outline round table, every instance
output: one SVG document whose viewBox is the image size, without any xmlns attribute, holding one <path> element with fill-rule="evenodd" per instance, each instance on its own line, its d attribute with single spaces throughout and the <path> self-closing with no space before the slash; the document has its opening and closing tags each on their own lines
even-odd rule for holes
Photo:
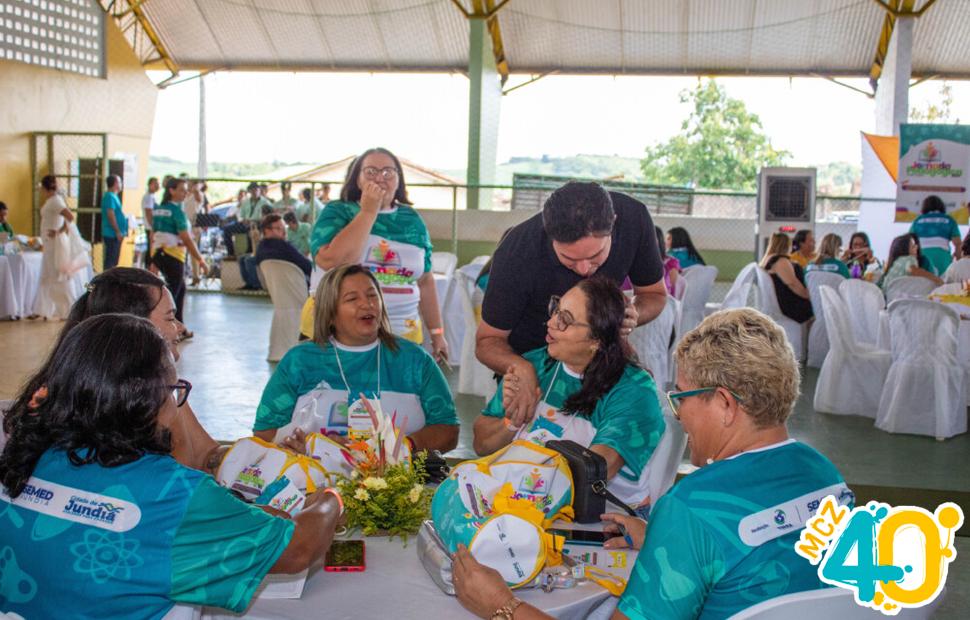
<svg viewBox="0 0 970 620">
<path fill-rule="evenodd" d="M 317 569 L 308 576 L 301 599 L 266 599 L 257 597 L 246 612 L 241 616 L 217 609 L 205 608 L 203 618 L 215 620 L 241 617 L 255 619 L 283 619 L 326 618 L 330 620 L 386 617 L 398 620 L 439 618 L 458 619 L 475 617 L 461 606 L 457 599 L 442 592 L 432 581 L 417 556 L 416 537 L 410 537 L 406 548 L 399 538 L 370 537 L 366 539 L 366 571 L 357 573 L 333 573 Z M 560 589 L 547 593 L 537 589 L 517 590 L 516 596 L 558 618 L 579 620 L 586 618 L 610 618 L 618 600 L 596 584 L 587 582 L 570 589 Z M 636 552 L 626 552 L 626 568 L 611 570 L 616 574 L 627 577 L 636 557 Z M 575 551 L 602 550 L 597 547 L 576 547 Z"/>
</svg>

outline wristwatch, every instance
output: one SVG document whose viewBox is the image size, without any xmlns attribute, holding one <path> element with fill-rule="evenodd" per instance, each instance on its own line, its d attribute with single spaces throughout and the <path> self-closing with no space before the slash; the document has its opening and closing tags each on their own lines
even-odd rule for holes
<svg viewBox="0 0 970 620">
<path fill-rule="evenodd" d="M 513 597 L 503 606 L 498 609 L 491 615 L 490 620 L 513 620 L 514 611 L 524 602 L 516 597 Z"/>
</svg>

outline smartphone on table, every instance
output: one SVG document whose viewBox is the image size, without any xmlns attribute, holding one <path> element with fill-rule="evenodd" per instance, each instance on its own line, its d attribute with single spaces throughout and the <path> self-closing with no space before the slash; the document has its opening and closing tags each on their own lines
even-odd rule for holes
<svg viewBox="0 0 970 620">
<path fill-rule="evenodd" d="M 361 572 L 365 570 L 365 545 L 363 540 L 334 540 L 326 556 L 324 570 L 332 572 Z"/>
<path fill-rule="evenodd" d="M 599 530 L 553 529 L 552 533 L 565 537 L 567 543 L 586 545 L 592 545 L 601 546 L 609 539 L 620 535 L 615 533 L 609 533 Z"/>
</svg>

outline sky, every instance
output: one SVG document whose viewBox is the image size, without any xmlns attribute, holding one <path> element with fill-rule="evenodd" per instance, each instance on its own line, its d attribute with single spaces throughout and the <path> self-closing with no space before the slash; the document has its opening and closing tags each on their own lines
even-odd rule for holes
<svg viewBox="0 0 970 620">
<path fill-rule="evenodd" d="M 465 169 L 467 154 L 468 79 L 455 74 L 260 73 L 224 72 L 205 76 L 208 161 L 229 162 L 329 162 L 380 144 L 421 165 L 446 170 Z M 499 163 L 515 156 L 597 154 L 642 157 L 644 148 L 675 135 L 690 110 L 679 101 L 679 93 L 696 85 L 696 77 L 548 76 L 502 97 L 498 150 Z M 792 152 L 791 165 L 817 165 L 835 161 L 861 162 L 859 131 L 874 131 L 874 101 L 864 95 L 821 78 L 718 78 L 730 96 L 743 100 L 750 111 L 759 115 L 773 146 Z M 198 148 L 199 80 L 190 80 L 159 91 L 150 154 L 195 162 Z M 955 116 L 970 123 L 970 82 L 952 82 Z M 938 98 L 939 82 L 926 82 L 910 88 L 910 105 L 920 107 Z M 867 80 L 847 79 L 847 83 L 868 91 Z M 507 87 L 524 82 L 528 76 L 512 76 Z M 168 76 L 163 72 L 148 72 L 156 82 Z"/>
</svg>

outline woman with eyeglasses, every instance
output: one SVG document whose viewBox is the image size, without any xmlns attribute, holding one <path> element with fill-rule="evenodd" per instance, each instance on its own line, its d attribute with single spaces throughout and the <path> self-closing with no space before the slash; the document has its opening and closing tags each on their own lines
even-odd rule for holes
<svg viewBox="0 0 970 620">
<path fill-rule="evenodd" d="M 474 423 L 474 449 L 480 455 L 490 454 L 515 440 L 529 440 L 542 444 L 549 440 L 568 438 L 605 458 L 608 472 L 608 489 L 631 508 L 648 504 L 647 464 L 663 433 L 665 426 L 654 381 L 650 375 L 638 365 L 635 354 L 620 333 L 625 311 L 625 296 L 615 284 L 603 277 L 593 276 L 578 283 L 560 298 L 553 297 L 550 304 L 545 347 L 524 354 L 538 376 L 537 407 L 526 417 L 510 415 L 506 408 L 520 388 L 520 377 L 511 369 L 501 380 L 498 391 Z"/>
<path fill-rule="evenodd" d="M 760 312 L 749 308 L 714 313 L 681 340 L 676 349 L 677 389 L 667 395 L 673 411 L 687 433 L 691 462 L 699 469 L 678 481 L 654 506 L 648 522 L 618 514 L 604 515 L 609 530 L 618 531 L 622 524 L 639 554 L 613 619 L 674 618 L 726 618 L 769 598 L 822 588 L 816 567 L 794 552 L 798 536 L 825 496 L 833 495 L 839 504 L 852 506 L 855 497 L 832 462 L 812 448 L 790 438 L 785 424 L 799 395 L 799 367 L 782 327 Z M 530 606 L 520 604 L 495 571 L 478 563 L 463 547 L 455 555 L 453 574 L 458 598 L 465 607 L 484 618 L 509 605 L 516 606 L 515 619 L 549 618 Z M 628 547 L 625 537 L 615 537 L 606 542 L 607 549 Z"/>
<path fill-rule="evenodd" d="M 368 268 L 358 265 L 344 265 L 328 272 L 318 287 L 315 296 L 316 313 L 313 339 L 295 346 L 284 355 L 264 390 L 256 415 L 254 435 L 267 441 L 279 441 L 292 448 L 304 443 L 303 433 L 315 432 L 331 435 L 337 442 L 345 442 L 356 414 L 363 414 L 365 429 L 371 426 L 361 394 L 395 417 L 397 426 L 404 429 L 411 452 L 426 450 L 451 451 L 457 444 L 459 429 L 454 403 L 445 378 L 432 357 L 422 347 L 392 334 L 377 277 Z"/>
<path fill-rule="evenodd" d="M 353 161 L 348 169 L 339 200 L 328 203 L 317 219 L 312 233 L 310 245 L 317 266 L 326 271 L 345 264 L 361 264 L 373 272 L 380 284 L 386 303 L 393 333 L 418 344 L 423 343 L 422 322 L 430 335 L 432 352 L 436 359 L 447 358 L 448 350 L 431 267 L 432 246 L 427 228 L 409 200 L 402 167 L 397 157 L 384 148 L 372 148 L 364 152 Z M 312 306 L 308 303 L 303 312 L 302 334 L 312 335 Z"/>
<path fill-rule="evenodd" d="M 149 320 L 125 314 L 108 314 L 87 319 L 69 331 L 56 349 L 44 377 L 45 395 L 21 393 L 20 404 L 36 397 L 38 404 L 33 411 L 15 411 L 19 419 L 0 457 L 0 505 L 10 520 L 1 530 L 4 611 L 26 617 L 87 618 L 93 614 L 106 618 L 163 618 L 177 603 L 214 606 L 242 613 L 267 573 L 296 573 L 323 562 L 340 513 L 340 498 L 332 489 L 310 495 L 304 509 L 290 520 L 240 501 L 204 473 L 186 467 L 171 455 L 181 430 L 178 421 L 188 388 L 178 380 L 170 345 Z"/>
</svg>

